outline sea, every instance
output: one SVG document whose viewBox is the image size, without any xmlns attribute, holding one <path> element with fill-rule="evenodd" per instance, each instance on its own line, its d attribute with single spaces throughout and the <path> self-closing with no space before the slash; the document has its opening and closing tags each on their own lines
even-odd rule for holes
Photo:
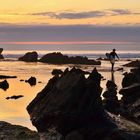
<svg viewBox="0 0 140 140">
<path fill-rule="evenodd" d="M 118 55 L 119 55 L 120 59 L 119 61 L 116 61 L 115 68 L 115 72 L 111 74 L 110 70 L 111 64 L 107 61 L 102 61 L 102 62 L 101 66 L 76 65 L 68 64 L 70 65 L 53 65 L 39 62 L 35 63 L 23 62 L 16 60 L 21 56 L 23 56 L 26 52 L 35 51 L 36 51 L 36 50 L 4 50 L 2 54 L 3 54 L 5 58 L 4 60 L 0 60 L 0 75 L 17 76 L 17 78 L 13 79 L 7 79 L 7 80 L 9 84 L 9 88 L 5 91 L 1 89 L 0 90 L 0 120 L 9 122 L 13 124 L 20 125 L 27 127 L 33 130 L 37 130 L 36 129 L 31 123 L 29 114 L 27 112 L 26 108 L 27 106 L 35 97 L 46 85 L 48 83 L 49 79 L 53 77 L 51 73 L 53 69 L 59 69 L 64 70 L 68 67 L 70 69 L 74 66 L 90 72 L 96 67 L 99 72 L 101 73 L 104 78 L 101 82 L 101 86 L 103 90 L 103 93 L 106 89 L 106 82 L 109 80 L 114 79 L 114 80 L 118 87 L 118 97 L 120 100 L 121 96 L 119 93 L 120 88 L 121 90 L 121 83 L 123 76 L 123 72 L 127 72 L 131 69 L 130 68 L 126 68 L 125 67 L 123 71 L 117 71 L 117 69 L 123 67 L 122 65 L 127 63 L 130 61 L 128 60 L 136 59 L 140 59 L 140 51 L 117 51 Z M 105 58 L 105 54 L 110 52 L 109 51 L 97 50 L 91 50 L 87 51 L 83 50 L 58 50 L 60 51 L 52 50 L 38 50 L 37 51 L 39 55 L 40 58 L 44 55 L 48 53 L 55 52 L 61 52 L 66 55 L 71 56 L 85 56 L 89 58 L 90 59 L 96 59 L 100 57 Z M 32 76 L 33 76 L 37 78 L 37 83 L 35 86 L 31 86 L 27 83 L 23 81 L 21 83 L 21 80 L 26 80 L 30 78 Z M 6 100 L 8 99 L 5 98 L 10 97 L 14 95 L 21 95 L 25 96 L 16 100 L 12 99 Z M 0 79 L 0 82 L 4 80 L 5 79 Z"/>
<path fill-rule="evenodd" d="M 2 52 L 4 53 L 3 54 L 5 58 L 10 59 L 16 59 L 22 56 L 27 52 L 36 51 L 38 52 L 40 58 L 44 55 L 48 53 L 56 52 L 60 52 L 65 55 L 72 56 L 85 56 L 89 58 L 90 59 L 96 59 L 101 57 L 104 58 L 107 56 L 105 54 L 110 52 L 110 50 L 106 51 L 107 50 L 6 50 Z M 120 50 L 122 51 L 117 51 L 118 55 L 119 55 L 120 59 L 139 59 L 140 57 L 140 50 Z"/>
</svg>

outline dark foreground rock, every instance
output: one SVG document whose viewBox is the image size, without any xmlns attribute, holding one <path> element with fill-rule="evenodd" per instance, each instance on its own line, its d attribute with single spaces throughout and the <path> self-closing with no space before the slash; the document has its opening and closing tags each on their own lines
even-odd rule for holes
<svg viewBox="0 0 140 140">
<path fill-rule="evenodd" d="M 132 69 L 130 73 L 126 73 L 123 79 L 122 84 L 123 88 L 120 90 L 120 94 L 122 95 L 121 103 L 122 101 L 122 108 L 121 115 L 122 115 L 128 118 L 129 119 L 134 121 L 138 123 L 139 125 L 140 123 L 140 68 L 135 68 L 137 69 Z"/>
<path fill-rule="evenodd" d="M 7 100 L 12 99 L 16 99 L 14 100 L 24 97 L 23 95 L 12 95 L 14 96 L 6 97 Z"/>
<path fill-rule="evenodd" d="M 27 80 L 24 81 L 30 84 L 30 86 L 35 86 L 37 82 L 37 81 L 35 77 L 31 77 Z"/>
<path fill-rule="evenodd" d="M 98 70 L 94 69 L 87 79 L 83 72 L 78 69 L 74 68 L 69 71 L 67 68 L 61 76 L 55 76 L 49 81 L 47 85 L 36 97 L 28 106 L 27 109 L 31 119 L 32 123 L 37 129 L 41 133 L 45 136 L 44 140 L 52 140 L 46 136 L 50 135 L 50 137 L 55 135 L 53 134 L 55 131 L 56 140 L 58 140 L 57 136 L 59 136 L 59 140 L 117 140 L 121 139 L 128 140 L 138 140 L 140 137 L 135 131 L 131 132 L 125 131 L 127 130 L 122 130 L 118 127 L 116 123 L 108 113 L 103 109 L 102 102 L 100 96 L 102 90 L 100 86 L 100 82 L 102 77 L 97 71 Z"/>
<path fill-rule="evenodd" d="M 5 81 L 0 82 L 0 88 L 6 91 L 9 87 L 9 82 L 8 84 L 7 80 L 3 80 Z"/>
<path fill-rule="evenodd" d="M 128 87 L 123 88 L 120 90 L 120 94 L 124 95 L 123 96 L 121 100 L 122 102 L 122 110 L 121 115 L 125 116 L 127 118 L 136 122 L 140 125 L 140 83 L 138 84 L 134 84 Z"/>
<path fill-rule="evenodd" d="M 131 67 L 140 67 L 140 61 L 138 60 L 134 61 L 132 61 L 122 66 Z"/>
<path fill-rule="evenodd" d="M 38 56 L 37 52 L 33 51 L 35 52 L 29 52 L 27 53 L 23 56 L 18 59 L 18 60 L 28 62 L 37 62 L 38 58 Z"/>
<path fill-rule="evenodd" d="M 17 125 L 13 125 L 9 123 L 2 121 L 0 121 L 0 140 L 39 140 L 39 135 L 34 131 L 32 131 L 25 127 Z"/>
<path fill-rule="evenodd" d="M 78 64 L 93 65 L 101 65 L 101 62 L 100 61 L 90 60 L 86 57 L 77 56 L 73 57 L 69 57 L 58 52 L 59 53 L 50 53 L 43 56 L 39 61 L 41 62 L 53 64 Z"/>
</svg>

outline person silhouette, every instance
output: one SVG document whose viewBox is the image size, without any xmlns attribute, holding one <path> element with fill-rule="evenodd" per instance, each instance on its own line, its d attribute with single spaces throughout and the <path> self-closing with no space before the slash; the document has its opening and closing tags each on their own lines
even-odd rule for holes
<svg viewBox="0 0 140 140">
<path fill-rule="evenodd" d="M 116 49 L 113 49 L 111 53 L 110 51 L 109 58 L 110 62 L 112 66 L 111 69 L 111 71 L 114 71 L 115 58 L 116 57 L 117 57 L 119 61 L 119 57 L 116 52 Z"/>
</svg>

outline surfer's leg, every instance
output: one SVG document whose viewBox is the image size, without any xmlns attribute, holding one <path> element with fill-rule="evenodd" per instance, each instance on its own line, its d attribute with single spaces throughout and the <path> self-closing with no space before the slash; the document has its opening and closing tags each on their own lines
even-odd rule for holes
<svg viewBox="0 0 140 140">
<path fill-rule="evenodd" d="M 111 63 L 112 65 L 111 71 L 114 71 L 114 63 Z"/>
</svg>

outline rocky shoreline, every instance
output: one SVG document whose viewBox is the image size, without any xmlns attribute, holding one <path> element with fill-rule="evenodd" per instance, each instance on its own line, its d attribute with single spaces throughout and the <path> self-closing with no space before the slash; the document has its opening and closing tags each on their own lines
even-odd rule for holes
<svg viewBox="0 0 140 140">
<path fill-rule="evenodd" d="M 9 123 L 4 121 L 0 121 L 0 140 L 39 140 L 40 138 L 38 133 L 34 131 L 32 131 L 25 127 L 17 125 L 13 125 Z"/>
<path fill-rule="evenodd" d="M 39 59 L 38 60 L 38 56 L 37 52 L 29 52 L 27 53 L 23 56 L 17 59 L 20 61 L 31 62 L 41 62 L 51 64 L 78 64 L 93 65 L 101 65 L 101 61 L 93 60 L 88 59 L 87 57 L 77 56 L 70 56 L 72 57 L 65 55 L 61 54 L 63 53 L 57 52 L 49 53 L 43 56 Z"/>
<path fill-rule="evenodd" d="M 32 131 L 25 127 L 20 126 L 11 124 L 0 120 L 0 139 L 5 140 L 45 140 L 101 140 L 140 140 L 140 109 L 139 111 L 140 103 L 140 72 L 139 61 L 133 61 L 128 64 L 124 66 L 128 67 L 137 67 L 128 72 L 124 73 L 124 77 L 122 81 L 122 89 L 117 92 L 117 85 L 113 79 L 106 82 L 106 90 L 103 94 L 102 88 L 100 83 L 103 77 L 97 70 L 96 68 L 91 72 L 84 71 L 80 69 L 74 67 L 71 69 L 66 68 L 64 72 L 60 69 L 54 69 L 52 72 L 53 78 L 50 79 L 48 83 L 43 90 L 39 92 L 33 101 L 27 106 L 27 110 L 30 116 L 31 121 L 38 131 L 38 132 Z M 36 85 L 37 81 L 35 77 L 31 77 L 26 80 L 20 80 L 27 82 L 32 86 Z M 22 60 L 28 62 L 38 62 L 38 59 L 33 59 L 30 54 L 28 54 L 29 60 L 27 57 L 23 57 Z M 17 96 L 10 96 L 6 99 L 15 99 L 23 97 L 23 95 L 19 95 Z M 45 57 L 44 63 L 48 63 L 48 56 L 54 56 L 54 54 L 50 54 Z M 9 76 L 1 75 L 2 79 L 5 78 L 17 78 L 14 76 Z M 55 53 L 55 58 L 57 54 L 63 58 L 67 57 L 61 54 Z M 118 93 L 122 95 L 122 97 L 119 101 L 117 95 Z M 60 59 L 56 59 L 54 65 L 57 60 L 57 64 L 61 64 Z M 80 63 L 74 58 L 75 64 Z M 31 55 L 34 56 L 37 58 L 37 55 Z M 80 60 L 84 60 L 81 57 Z M 104 99 L 101 98 L 103 95 Z"/>
<path fill-rule="evenodd" d="M 107 140 L 105 139 L 112 140 L 117 139 L 132 140 L 138 140 L 140 137 L 139 132 L 140 134 L 140 127 L 138 123 L 136 125 L 132 119 L 128 118 L 124 115 L 127 111 L 128 116 L 134 117 L 139 123 L 139 110 L 137 109 L 139 105 L 139 96 L 133 96 L 138 95 L 136 90 L 136 93 L 130 93 L 130 98 L 132 94 L 132 100 L 127 99 L 127 105 L 125 101 L 126 97 L 124 95 L 121 101 L 116 100 L 120 106 L 117 107 L 110 103 L 110 108 L 115 112 L 125 117 L 123 118 L 111 113 L 111 111 L 107 109 L 110 113 L 107 112 L 105 107 L 100 96 L 103 89 L 100 86 L 100 82 L 102 77 L 95 68 L 86 79 L 84 73 L 81 69 L 76 69 L 75 67 L 70 70 L 66 69 L 61 75 L 56 75 L 50 80 L 46 86 L 27 107 L 27 110 L 30 115 L 31 120 L 33 125 L 37 128 L 38 132 L 41 133 L 44 140 L 51 140 L 51 137 L 55 135 L 55 139 L 64 140 L 93 140 L 91 139 L 100 140 Z M 127 94 L 127 89 L 124 88 L 119 92 Z M 108 100 L 112 103 L 113 99 L 109 95 Z M 131 86 L 129 90 L 131 92 Z M 133 108 L 130 108 L 132 104 Z M 117 111 L 114 110 L 117 109 Z"/>
</svg>

